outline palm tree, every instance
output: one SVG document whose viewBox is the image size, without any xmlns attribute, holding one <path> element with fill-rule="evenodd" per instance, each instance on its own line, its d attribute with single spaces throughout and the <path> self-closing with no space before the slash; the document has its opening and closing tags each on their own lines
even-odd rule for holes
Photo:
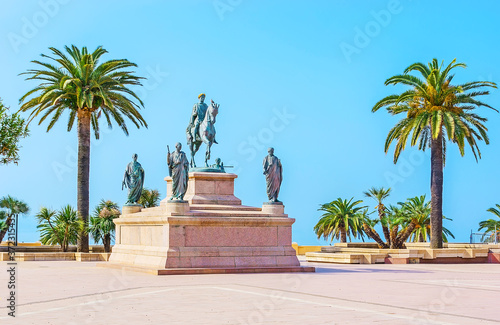
<svg viewBox="0 0 500 325">
<path fill-rule="evenodd" d="M 366 206 L 357 206 L 364 201 L 359 200 L 353 202 L 354 197 L 349 200 L 350 201 L 339 198 L 329 203 L 322 204 L 318 211 L 323 211 L 322 217 L 316 225 L 315 224 L 314 230 L 319 239 L 322 235 L 326 239 L 331 236 L 331 240 L 340 238 L 341 243 L 347 243 L 347 236 L 351 241 L 351 236 L 361 238 L 363 237 L 363 222 L 364 214 L 362 210 L 366 208 Z"/>
<path fill-rule="evenodd" d="M 376 103 L 371 112 L 375 112 L 384 106 L 391 115 L 405 114 L 404 118 L 397 123 L 390 131 L 387 137 L 385 145 L 386 154 L 392 142 L 396 142 L 394 154 L 394 164 L 398 160 L 400 153 L 404 150 L 409 137 L 411 146 L 418 145 L 420 150 L 431 149 L 431 248 L 442 248 L 442 215 L 443 173 L 446 151 L 446 139 L 456 143 L 463 157 L 466 141 L 471 148 L 476 160 L 481 157 L 478 142 L 482 140 L 488 145 L 487 127 L 483 124 L 488 120 L 476 114 L 474 110 L 482 106 L 496 110 L 492 107 L 480 101 L 476 97 L 489 94 L 489 90 L 484 90 L 484 86 L 496 88 L 496 83 L 484 81 L 477 81 L 456 85 L 451 84 L 455 74 L 450 74 L 453 69 L 460 67 L 465 68 L 465 63 L 456 63 L 455 59 L 447 66 L 443 68 L 443 63 L 439 64 L 437 58 L 427 65 L 421 63 L 415 63 L 409 66 L 402 75 L 396 75 L 386 80 L 385 85 L 394 85 L 399 84 L 408 85 L 410 89 L 402 93 L 388 96 Z M 416 71 L 421 74 L 422 78 L 408 74 Z"/>
<path fill-rule="evenodd" d="M 160 202 L 160 194 L 158 190 L 152 190 L 145 188 L 142 191 L 140 199 L 138 203 L 142 205 L 145 208 L 149 208 L 158 206 Z"/>
<path fill-rule="evenodd" d="M 407 199 L 407 201 L 403 203 L 401 202 L 397 203 L 404 209 L 406 214 L 415 221 L 415 228 L 409 237 L 409 241 L 416 242 L 427 242 L 430 237 L 430 224 L 431 206 L 431 202 L 429 201 L 426 202 L 426 195 L 421 196 Z M 442 234 L 443 242 L 448 242 L 448 236 L 455 238 L 453 234 L 447 228 L 443 226 L 443 230 Z M 443 220 L 452 220 L 443 216 Z"/>
<path fill-rule="evenodd" d="M 18 218 L 19 214 L 25 214 L 29 212 L 29 207 L 25 202 L 18 200 L 9 195 L 1 198 L 0 201 L 0 208 L 4 209 L 1 219 L 5 219 L 1 227 L 0 232 L 0 243 L 4 237 L 11 225 L 13 220 Z"/>
<path fill-rule="evenodd" d="M 383 241 L 380 237 L 380 236 L 374 228 L 379 222 L 382 222 L 378 219 L 370 219 L 367 215 L 367 210 L 365 210 L 364 213 L 364 217 L 362 218 L 362 222 L 363 230 L 367 236 L 375 240 L 378 245 L 381 249 L 385 248 L 389 248 L 389 247 L 386 242 Z"/>
<path fill-rule="evenodd" d="M 53 219 L 57 212 L 46 207 L 42 207 L 39 212 L 36 216 L 38 223 L 37 229 L 38 228 L 40 232 L 40 241 L 45 245 L 54 245 L 59 244 L 63 249 L 63 242 L 62 233 L 57 229 L 57 225 Z"/>
<path fill-rule="evenodd" d="M 67 205 L 57 212 L 50 210 L 46 208 L 42 208 L 36 216 L 40 225 L 37 226 L 41 233 L 41 242 L 46 245 L 60 244 L 63 252 L 67 252 L 70 244 L 76 244 L 79 234 L 86 233 L 86 227 L 84 222 L 78 215 L 78 211 L 69 205 Z"/>
<path fill-rule="evenodd" d="M 127 136 L 128 130 L 124 118 L 128 118 L 138 128 L 148 125 L 138 111 L 143 104 L 136 94 L 128 86 L 140 85 L 140 78 L 127 69 L 138 67 L 125 59 L 107 61 L 99 64 L 100 57 L 108 51 L 99 46 L 94 52 L 89 53 L 86 47 L 80 49 L 73 45 L 64 47 L 69 56 L 51 46 L 52 56 L 42 54 L 42 57 L 50 59 L 52 63 L 41 62 L 36 60 L 32 62 L 38 65 L 40 69 L 31 69 L 24 73 L 28 76 L 27 80 L 35 80 L 40 81 L 39 85 L 25 94 L 20 100 L 22 104 L 20 111 L 32 110 L 28 119 L 28 123 L 40 115 L 39 125 L 50 116 L 47 132 L 52 128 L 59 119 L 64 111 L 69 111 L 68 132 L 72 129 L 77 119 L 78 145 L 78 169 L 77 206 L 80 218 L 88 225 L 89 203 L 90 134 L 92 127 L 95 138 L 99 140 L 99 121 L 102 116 L 110 129 L 114 120 Z M 88 236 L 83 231 L 78 238 L 78 251 L 88 252 Z"/>
<path fill-rule="evenodd" d="M 120 213 L 118 204 L 109 200 L 101 200 L 101 201 L 94 211 L 94 216 L 90 220 L 90 224 L 89 231 L 91 235 L 96 242 L 102 241 L 103 243 L 105 252 L 111 252 L 111 240 L 114 235 L 115 229 L 115 225 L 113 219 L 119 217 Z"/>
<path fill-rule="evenodd" d="M 478 232 L 485 228 L 485 233 L 492 233 L 495 234 L 491 237 L 495 240 L 495 235 L 498 242 L 498 233 L 500 230 L 500 219 L 499 220 L 493 219 L 487 219 L 489 220 L 484 220 L 479 223 L 479 227 Z M 494 207 L 487 209 L 487 211 L 493 213 L 496 217 L 500 218 L 500 204 L 496 204 L 496 208 Z"/>
<path fill-rule="evenodd" d="M 376 200 L 378 204 L 375 208 L 378 210 L 378 214 L 381 224 L 384 236 L 386 240 L 386 244 L 390 246 L 391 241 L 389 229 L 387 225 L 384 221 L 386 213 L 386 208 L 382 202 L 390 195 L 391 188 L 385 189 L 383 187 L 377 188 L 373 187 L 363 194 L 366 196 L 372 198 Z"/>
</svg>

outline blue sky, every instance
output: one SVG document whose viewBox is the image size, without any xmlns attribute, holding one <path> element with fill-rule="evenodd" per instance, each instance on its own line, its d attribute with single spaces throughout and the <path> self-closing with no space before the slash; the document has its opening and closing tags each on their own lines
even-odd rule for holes
<svg viewBox="0 0 500 325">
<path fill-rule="evenodd" d="M 204 92 L 221 105 L 216 126 L 219 144 L 213 146 L 213 157 L 219 157 L 238 174 L 235 186 L 236 195 L 247 205 L 259 206 L 267 199 L 261 165 L 267 147 L 273 146 L 284 167 L 284 179 L 280 196 L 290 217 L 294 217 L 293 240 L 301 244 L 326 243 L 316 239 L 313 228 L 320 216 L 319 205 L 339 197 L 363 199 L 362 192 L 373 186 L 393 187 L 388 204 L 426 193 L 430 199 L 430 155 L 409 147 L 395 166 L 392 161 L 392 151 L 386 156 L 383 151 L 386 135 L 397 120 L 384 112 L 370 113 L 377 100 L 404 88 L 383 86 L 386 78 L 402 72 L 412 62 L 427 62 L 435 58 L 448 62 L 455 58 L 469 66 L 457 72 L 456 82 L 479 80 L 499 81 L 499 2 L 477 0 L 472 7 L 467 1 L 441 1 L 432 3 L 421 1 L 254 1 L 242 0 L 190 1 L 106 1 L 45 0 L 39 1 L 1 1 L 0 7 L 0 96 L 6 105 L 17 111 L 19 98 L 35 85 L 18 74 L 33 66 L 30 62 L 53 46 L 60 49 L 71 44 L 93 48 L 101 45 L 110 52 L 103 59 L 125 58 L 138 64 L 138 74 L 149 79 L 138 92 L 145 103 L 143 115 L 149 125 L 148 129 L 131 129 L 129 138 L 118 129 L 104 130 L 99 141 L 92 140 L 90 197 L 92 208 L 103 198 L 124 204 L 127 193 L 120 191 L 123 172 L 133 153 L 137 153 L 146 173 L 145 187 L 158 189 L 165 196 L 167 168 L 165 158 L 167 143 L 172 148 L 177 141 L 185 142 L 185 129 L 198 94 Z M 27 202 L 32 210 L 29 216 L 20 218 L 20 241 L 38 241 L 34 215 L 42 205 L 57 209 L 67 204 L 76 205 L 76 128 L 68 134 L 65 117 L 47 134 L 45 125 L 31 124 L 31 137 L 22 141 L 20 165 L 0 166 L 0 195 L 12 195 Z M 483 157 L 477 164 L 470 150 L 461 158 L 456 147 L 449 147 L 444 177 L 444 214 L 454 221 L 445 223 L 460 242 L 468 242 L 471 229 L 476 231 L 480 220 L 491 218 L 486 209 L 500 202 L 497 185 L 500 181 L 497 165 L 500 157 L 500 114 L 482 108 L 479 113 L 488 118 L 490 145 L 481 145 Z M 500 94 L 495 89 L 485 101 L 499 109 Z M 366 198 L 366 203 L 373 207 L 375 203 Z"/>
</svg>

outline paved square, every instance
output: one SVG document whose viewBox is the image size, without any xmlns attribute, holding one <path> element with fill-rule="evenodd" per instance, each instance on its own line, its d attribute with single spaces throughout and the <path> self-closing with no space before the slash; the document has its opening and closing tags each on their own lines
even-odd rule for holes
<svg viewBox="0 0 500 325">
<path fill-rule="evenodd" d="M 0 292 L 3 302 L 0 308 L 0 324 L 65 324 L 69 325 L 84 324 L 448 324 L 498 324 L 500 317 L 498 302 L 500 295 L 500 266 L 496 264 L 446 265 L 340 265 L 301 262 L 317 267 L 317 273 L 198 275 L 160 276 L 95 267 L 97 263 L 68 261 L 64 262 L 19 262 L 17 318 L 8 317 L 4 299 L 7 295 L 7 271 L 0 272 Z"/>
</svg>

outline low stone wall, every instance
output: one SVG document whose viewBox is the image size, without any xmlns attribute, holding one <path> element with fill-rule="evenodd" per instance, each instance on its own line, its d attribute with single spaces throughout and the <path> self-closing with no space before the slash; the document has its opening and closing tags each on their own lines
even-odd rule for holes
<svg viewBox="0 0 500 325">
<path fill-rule="evenodd" d="M 108 261 L 111 253 L 86 253 L 64 252 L 42 252 L 34 253 L 16 252 L 15 257 L 15 261 L 69 261 L 74 260 L 82 262 L 85 261 Z M 9 254 L 4 252 L 0 253 L 0 261 L 9 261 Z"/>
<path fill-rule="evenodd" d="M 296 253 L 296 255 L 304 255 L 309 252 L 317 252 L 321 251 L 322 247 L 323 246 L 300 246 L 296 243 L 292 243 L 292 247 L 295 249 Z"/>
<path fill-rule="evenodd" d="M 365 245 L 365 248 L 359 247 L 360 245 L 348 243 L 348 244 L 343 243 L 332 246 L 323 247 L 321 252 L 310 252 L 306 253 L 306 260 L 310 262 L 322 262 L 352 264 L 373 264 L 377 263 L 396 264 L 427 263 L 446 264 L 477 263 L 500 263 L 500 245 L 455 243 L 444 245 L 447 247 L 440 249 L 431 249 L 429 243 L 408 243 L 406 249 L 383 249 L 373 248 L 369 245 Z"/>
<path fill-rule="evenodd" d="M 24 243 L 16 247 L 15 246 L 16 253 L 24 252 L 28 253 L 41 253 L 58 252 L 62 252 L 60 245 L 39 245 L 28 243 Z M 104 253 L 104 245 L 91 245 L 88 250 L 92 253 Z M 77 252 L 77 246 L 71 244 L 68 248 L 68 252 Z M 0 247 L 0 252 L 8 252 L 8 246 L 3 244 Z"/>
</svg>

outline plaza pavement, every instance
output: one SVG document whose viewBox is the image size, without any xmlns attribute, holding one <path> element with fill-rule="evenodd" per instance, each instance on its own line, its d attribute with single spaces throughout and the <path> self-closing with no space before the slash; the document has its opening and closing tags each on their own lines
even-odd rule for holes
<svg viewBox="0 0 500 325">
<path fill-rule="evenodd" d="M 7 263 L 2 261 L 0 276 L 0 295 L 2 299 L 0 310 L 0 324 L 65 324 L 70 325 L 85 324 L 285 324 L 500 324 L 500 264 L 440 265 L 337 265 L 301 262 L 317 267 L 317 273 L 180 275 L 158 276 L 99 267 L 95 263 L 69 261 L 53 262 L 36 262 L 19 262 L 17 281 L 19 285 L 17 315 L 15 319 L 7 315 L 8 310 L 4 306 L 7 293 Z"/>
</svg>

